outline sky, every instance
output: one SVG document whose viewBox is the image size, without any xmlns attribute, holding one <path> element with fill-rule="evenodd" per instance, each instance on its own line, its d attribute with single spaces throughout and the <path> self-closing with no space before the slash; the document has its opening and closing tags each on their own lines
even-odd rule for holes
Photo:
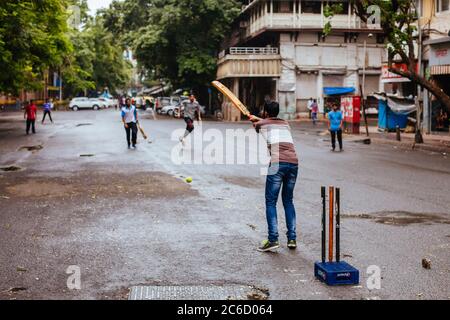
<svg viewBox="0 0 450 320">
<path fill-rule="evenodd" d="M 108 7 L 112 0 L 88 0 L 88 4 L 90 9 L 91 14 L 95 14 L 98 9 L 104 8 Z"/>
</svg>

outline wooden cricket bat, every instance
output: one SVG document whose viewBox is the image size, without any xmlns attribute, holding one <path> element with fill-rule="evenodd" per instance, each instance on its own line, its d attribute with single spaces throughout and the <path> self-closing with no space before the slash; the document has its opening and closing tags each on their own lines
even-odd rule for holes
<svg viewBox="0 0 450 320">
<path fill-rule="evenodd" d="M 227 87 L 220 82 L 218 81 L 213 81 L 212 83 L 214 87 L 218 89 L 221 93 L 229 99 L 230 99 L 233 105 L 243 114 L 248 117 L 252 116 L 251 115 L 251 114 L 245 105 L 236 97 L 234 93 L 230 91 Z"/>
<path fill-rule="evenodd" d="M 146 139 L 147 141 L 148 137 L 143 129 L 140 125 L 141 124 L 137 123 L 138 128 L 142 135 L 145 141 Z"/>
</svg>

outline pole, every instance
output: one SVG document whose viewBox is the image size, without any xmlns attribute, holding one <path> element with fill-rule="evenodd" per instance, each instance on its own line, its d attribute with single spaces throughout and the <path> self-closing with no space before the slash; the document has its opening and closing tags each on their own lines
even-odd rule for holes
<svg viewBox="0 0 450 320">
<path fill-rule="evenodd" d="M 322 263 L 325 263 L 326 259 L 326 187 L 322 187 L 321 189 L 322 201 L 323 208 L 322 215 Z"/>
<path fill-rule="evenodd" d="M 415 143 L 419 143 L 420 144 L 424 142 L 423 137 L 421 131 L 422 122 L 421 121 L 421 117 L 422 115 L 420 105 L 420 97 L 421 89 L 420 85 L 417 85 L 416 106 L 416 115 L 417 119 L 416 126 Z M 418 30 L 419 34 L 418 45 L 418 69 L 419 75 L 423 76 L 422 67 L 422 30 L 420 22 L 420 19 L 418 19 Z"/>
<path fill-rule="evenodd" d="M 369 132 L 367 119 L 366 108 L 365 86 L 366 82 L 366 66 L 367 46 L 367 40 L 365 40 L 364 43 L 364 54 L 363 73 L 363 81 L 362 90 L 360 86 L 360 89 L 362 97 L 362 105 L 364 121 L 365 121 L 366 136 L 369 137 Z M 370 140 L 368 138 L 367 143 L 370 144 Z"/>
<path fill-rule="evenodd" d="M 328 254 L 329 262 L 333 262 L 333 243 L 334 239 L 333 235 L 334 229 L 334 204 L 335 206 L 334 199 L 334 187 L 330 186 L 332 187 L 329 187 L 329 250 Z"/>
<path fill-rule="evenodd" d="M 59 99 L 61 103 L 63 96 L 62 98 L 63 94 L 63 84 L 62 73 L 60 70 L 59 79 L 60 83 L 59 98 Z"/>
<path fill-rule="evenodd" d="M 336 261 L 339 262 L 340 262 L 340 188 L 336 188 Z"/>
</svg>

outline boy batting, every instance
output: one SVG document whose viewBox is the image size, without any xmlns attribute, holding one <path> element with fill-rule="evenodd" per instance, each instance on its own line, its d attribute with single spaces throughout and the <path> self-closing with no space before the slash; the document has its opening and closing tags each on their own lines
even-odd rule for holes
<svg viewBox="0 0 450 320">
<path fill-rule="evenodd" d="M 280 247 L 278 229 L 277 204 L 280 192 L 281 191 L 287 229 L 287 245 L 289 249 L 297 249 L 296 218 L 296 213 L 293 201 L 293 196 L 298 174 L 298 160 L 289 125 L 287 121 L 278 118 L 280 108 L 277 102 L 271 101 L 266 103 L 263 112 L 263 120 L 251 114 L 250 119 L 253 123 L 257 132 L 262 134 L 266 140 L 270 154 L 271 160 L 266 181 L 265 199 L 266 205 L 266 216 L 268 227 L 268 239 L 263 242 L 257 251 L 264 252 L 270 251 Z"/>
</svg>

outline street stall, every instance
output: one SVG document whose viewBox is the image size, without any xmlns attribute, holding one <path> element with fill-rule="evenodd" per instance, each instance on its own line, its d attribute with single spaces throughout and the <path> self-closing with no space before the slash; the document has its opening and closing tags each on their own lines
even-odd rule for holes
<svg viewBox="0 0 450 320">
<path fill-rule="evenodd" d="M 414 100 L 406 98 L 397 97 L 391 96 L 387 96 L 383 94 L 376 94 L 375 97 L 379 100 L 378 117 L 378 126 L 379 130 L 395 131 L 398 126 L 402 130 L 406 129 L 408 122 L 408 118 L 410 114 L 416 111 L 416 106 Z"/>
</svg>

